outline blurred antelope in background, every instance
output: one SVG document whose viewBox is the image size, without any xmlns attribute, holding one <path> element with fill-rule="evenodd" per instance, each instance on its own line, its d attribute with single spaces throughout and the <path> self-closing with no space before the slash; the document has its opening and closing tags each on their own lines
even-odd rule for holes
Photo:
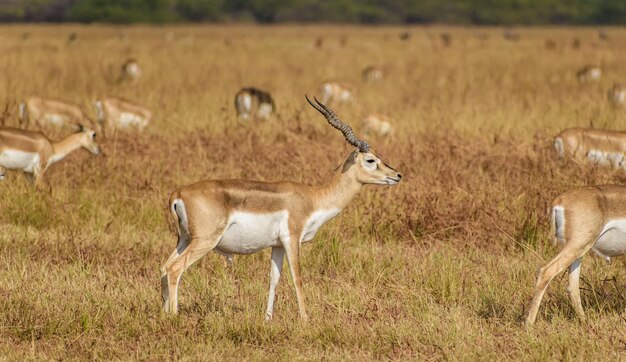
<svg viewBox="0 0 626 362">
<path fill-rule="evenodd" d="M 384 72 L 382 68 L 377 66 L 369 66 L 363 70 L 362 73 L 362 77 L 364 81 L 370 81 L 368 82 L 381 80 L 383 78 Z"/>
<path fill-rule="evenodd" d="M 392 128 L 390 118 L 384 115 L 376 114 L 371 114 L 362 119 L 361 123 L 363 131 L 365 135 L 375 135 L 381 137 L 383 137 L 391 134 Z"/>
<path fill-rule="evenodd" d="M 141 131 L 149 124 L 152 118 L 152 112 L 147 108 L 124 99 L 112 97 L 108 97 L 98 100 L 93 103 L 96 110 L 96 119 L 103 128 L 108 129 L 124 129 L 135 128 Z"/>
<path fill-rule="evenodd" d="M 563 131 L 555 137 L 555 147 L 560 158 L 568 156 L 580 161 L 586 161 L 606 166 L 611 166 L 615 168 L 626 168 L 626 162 L 624 162 L 626 151 L 626 132 L 594 129 L 576 128 L 571 128 Z"/>
<path fill-rule="evenodd" d="M 336 104 L 337 103 L 348 102 L 352 100 L 354 92 L 354 86 L 346 82 L 340 81 L 327 81 L 321 85 L 322 103 Z"/>
<path fill-rule="evenodd" d="M 264 120 L 269 118 L 275 109 L 275 103 L 269 92 L 253 87 L 247 87 L 238 91 L 235 97 L 235 106 L 239 118 L 243 120 L 255 119 L 258 120 Z"/>
<path fill-rule="evenodd" d="M 590 250 L 603 257 L 608 259 L 626 254 L 626 186 L 597 186 L 577 188 L 566 192 L 555 199 L 552 204 L 551 213 L 551 225 L 553 229 L 556 243 L 560 244 L 562 248 L 558 255 L 540 270 L 534 290 L 534 296 L 526 320 L 527 327 L 534 324 L 542 298 L 549 284 L 556 275 L 569 268 L 569 283 L 568 290 L 570 300 L 578 316 L 583 320 L 585 315 L 581 302 L 579 284 L 582 257 Z"/>
<path fill-rule="evenodd" d="M 128 58 L 122 65 L 120 74 L 119 81 L 124 81 L 126 80 L 134 82 L 138 80 L 141 77 L 142 73 L 141 67 L 139 65 L 137 60 L 133 58 Z"/>
<path fill-rule="evenodd" d="M 78 105 L 72 103 L 59 100 L 50 99 L 46 99 L 38 97 L 31 97 L 19 105 L 18 117 L 23 128 L 28 128 L 32 122 L 38 127 L 46 127 L 50 126 L 61 127 L 74 127 L 84 122 L 90 123 L 89 119 Z"/>
<path fill-rule="evenodd" d="M 626 103 L 626 86 L 623 84 L 616 84 L 609 90 L 608 95 L 609 101 L 615 106 L 624 106 Z"/>
<path fill-rule="evenodd" d="M 602 73 L 602 71 L 600 67 L 592 65 L 588 65 L 590 66 L 586 66 L 577 72 L 577 77 L 580 83 L 586 83 L 600 80 Z"/>
<path fill-rule="evenodd" d="M 100 154 L 100 146 L 95 142 L 96 132 L 80 126 L 80 130 L 61 141 L 57 142 L 52 141 L 42 133 L 38 131 L 31 131 L 13 128 L 0 128 L 0 165 L 8 169 L 18 169 L 32 176 L 36 186 L 40 185 L 42 177 L 48 168 L 53 164 L 63 159 L 70 153 L 80 148 L 84 148 L 96 155 Z"/>
<path fill-rule="evenodd" d="M 178 189 L 171 194 L 169 200 L 169 212 L 178 232 L 178 244 L 162 268 L 161 282 L 164 311 L 175 314 L 178 310 L 178 287 L 182 273 L 195 262 L 212 250 L 225 255 L 240 254 L 252 254 L 271 247 L 270 283 L 266 319 L 272 319 L 276 288 L 279 281 L 283 262 L 286 255 L 294 285 L 301 319 L 307 319 L 302 283 L 299 255 L 300 243 L 312 240 L 320 227 L 340 213 L 366 184 L 394 185 L 400 182 L 401 174 L 383 162 L 370 147 L 368 143 L 357 138 L 349 125 L 344 123 L 327 107 L 318 101 L 315 105 L 307 98 L 310 104 L 323 115 L 331 126 L 341 131 L 347 142 L 356 148 L 347 158 L 332 179 L 324 185 L 314 186 L 289 181 L 275 182 L 264 182 L 240 180 L 213 180 L 203 181 Z"/>
</svg>

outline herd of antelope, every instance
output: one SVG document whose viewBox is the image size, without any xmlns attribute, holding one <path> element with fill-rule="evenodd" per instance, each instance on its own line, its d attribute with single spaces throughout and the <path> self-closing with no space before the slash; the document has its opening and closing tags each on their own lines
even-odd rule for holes
<svg viewBox="0 0 626 362">
<path fill-rule="evenodd" d="M 357 136 L 351 126 L 341 120 L 329 106 L 354 101 L 355 85 L 344 81 L 326 81 L 320 87 L 321 100 L 305 98 L 308 103 L 321 114 L 329 125 L 339 131 L 354 149 L 326 183 L 313 186 L 292 181 L 266 182 L 237 179 L 201 181 L 179 188 L 169 195 L 168 216 L 177 233 L 177 245 L 161 269 L 161 292 L 164 310 L 175 315 L 178 311 L 178 292 L 181 276 L 187 268 L 211 251 L 225 255 L 230 262 L 233 254 L 244 255 L 271 248 L 269 288 L 265 317 L 269 320 L 273 317 L 276 288 L 280 279 L 283 263 L 286 258 L 294 287 L 301 319 L 307 319 L 299 256 L 301 244 L 312 240 L 322 226 L 340 213 L 361 190 L 364 185 L 397 185 L 402 179 L 401 173 L 380 159 L 367 141 Z M 95 123 L 80 105 L 60 100 L 33 96 L 18 105 L 19 128 L 0 127 L 0 180 L 5 180 L 7 170 L 20 170 L 27 174 L 38 188 L 47 169 L 77 149 L 84 148 L 96 156 L 101 153 L 96 134 L 132 129 L 141 132 L 150 124 L 153 114 L 149 109 L 125 99 L 107 96 L 93 101 Z M 590 250 L 607 259 L 626 254 L 626 186 L 593 186 L 573 189 L 557 197 L 551 207 L 551 222 L 556 240 L 562 247 L 558 255 L 540 270 L 526 322 L 528 327 L 534 323 L 543 296 L 552 278 L 569 268 L 569 297 L 577 314 L 584 319 L 579 288 L 581 258 Z M 569 158 L 577 162 L 589 162 L 626 170 L 626 131 L 611 131 L 596 129 L 572 128 L 563 131 L 555 137 L 554 144 L 559 158 Z M 235 110 L 241 121 L 267 121 L 277 110 L 270 92 L 254 87 L 245 87 L 235 94 Z M 363 116 L 360 131 L 367 136 L 387 137 L 393 135 L 393 123 L 389 116 L 374 113 Z M 119 81 L 137 82 L 142 73 L 137 60 L 130 59 L 121 66 Z M 626 103 L 626 85 L 616 84 L 607 93 L 612 106 L 621 107 Z M 602 75 L 601 67 L 587 66 L 576 74 L 581 84 L 597 81 Z M 369 66 L 360 74 L 365 83 L 382 81 L 386 72 L 383 67 Z M 74 131 L 60 141 L 54 142 L 42 132 L 53 128 Z M 452 38 L 447 34 L 442 39 L 449 45 Z"/>
</svg>

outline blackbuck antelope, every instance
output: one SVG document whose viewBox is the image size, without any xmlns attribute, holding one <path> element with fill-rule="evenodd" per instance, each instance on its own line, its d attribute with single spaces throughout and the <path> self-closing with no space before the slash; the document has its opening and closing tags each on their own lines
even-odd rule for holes
<svg viewBox="0 0 626 362">
<path fill-rule="evenodd" d="M 577 72 L 577 77 L 580 83 L 587 83 L 601 80 L 600 79 L 602 74 L 601 68 L 597 66 L 593 66 L 589 65 L 591 66 L 586 66 Z"/>
<path fill-rule="evenodd" d="M 364 81 L 371 82 L 380 80 L 383 78 L 384 72 L 382 68 L 377 66 L 369 66 L 362 71 L 362 77 Z"/>
<path fill-rule="evenodd" d="M 142 71 L 139 65 L 137 60 L 132 58 L 128 58 L 122 65 L 120 74 L 119 81 L 137 81 L 141 77 Z"/>
<path fill-rule="evenodd" d="M 376 114 L 371 114 L 362 119 L 362 129 L 365 135 L 375 135 L 381 137 L 387 136 L 392 132 L 392 128 L 390 118 L 384 115 Z"/>
<path fill-rule="evenodd" d="M 611 166 L 615 168 L 622 168 L 626 167 L 625 157 L 626 155 L 626 132 L 622 131 L 614 131 L 594 129 L 576 128 L 571 128 L 563 131 L 555 137 L 554 145 L 560 158 L 569 157 L 579 161 L 596 163 L 605 166 Z"/>
<path fill-rule="evenodd" d="M 316 105 L 307 98 L 310 104 L 323 115 L 331 126 L 341 131 L 347 142 L 357 148 L 347 158 L 329 182 L 324 185 L 314 186 L 287 181 L 277 182 L 264 182 L 240 180 L 207 180 L 183 187 L 173 192 L 169 199 L 169 214 L 178 231 L 178 244 L 162 268 L 161 282 L 163 305 L 166 312 L 178 313 L 178 287 L 182 273 L 191 265 L 211 250 L 228 256 L 234 254 L 253 254 L 271 246 L 270 280 L 266 319 L 272 319 L 276 288 L 280 277 L 283 261 L 286 255 L 294 285 L 301 318 L 307 319 L 299 259 L 301 242 L 311 241 L 321 226 L 339 214 L 358 193 L 364 184 L 394 185 L 400 182 L 402 175 L 381 160 L 365 141 L 358 139 L 350 126 L 337 118 L 333 111 L 317 100 Z"/>
<path fill-rule="evenodd" d="M 53 142 L 41 132 L 24 130 L 13 128 L 0 128 L 0 165 L 8 169 L 18 169 L 32 176 L 36 186 L 39 186 L 42 178 L 47 169 L 53 164 L 61 160 L 70 153 L 82 147 L 96 155 L 100 154 L 100 146 L 95 142 L 96 135 L 95 131 L 85 129 L 80 126 L 80 131 L 69 136 L 63 140 L 58 142 Z"/>
<path fill-rule="evenodd" d="M 551 223 L 555 233 L 555 241 L 563 247 L 556 257 L 540 270 L 534 291 L 534 295 L 526 321 L 528 327 L 534 323 L 543 296 L 549 284 L 556 275 L 569 268 L 569 284 L 568 289 L 570 301 L 579 317 L 584 319 L 584 313 L 581 302 L 579 284 L 581 258 L 590 250 L 601 256 L 608 258 L 619 256 L 626 254 L 626 186 L 594 186 L 577 188 L 566 192 L 555 199 L 552 204 L 551 215 Z"/>
<path fill-rule="evenodd" d="M 347 102 L 352 100 L 354 91 L 354 87 L 350 84 L 346 82 L 340 81 L 327 81 L 322 84 L 321 89 L 322 99 L 322 103 L 334 104 L 343 102 Z"/>
<path fill-rule="evenodd" d="M 124 129 L 135 128 L 141 131 L 149 124 L 152 118 L 152 112 L 147 108 L 123 99 L 112 97 L 108 97 L 98 100 L 93 103 L 96 110 L 96 119 L 103 128 L 108 129 Z"/>
<path fill-rule="evenodd" d="M 624 106 L 626 103 L 626 86 L 623 84 L 616 84 L 609 90 L 608 95 L 609 101 L 615 106 L 619 106 L 617 107 Z"/>
<path fill-rule="evenodd" d="M 6 176 L 6 172 L 7 172 L 6 168 L 2 166 L 0 166 L 0 181 L 4 180 Z"/>
<path fill-rule="evenodd" d="M 238 91 L 235 97 L 235 107 L 239 118 L 243 120 L 248 120 L 253 119 L 260 120 L 264 120 L 269 118 L 275 109 L 275 103 L 269 92 L 253 87 L 247 87 Z"/>
<path fill-rule="evenodd" d="M 18 117 L 23 127 L 29 127 L 31 123 L 38 127 L 46 127 L 50 126 L 61 127 L 75 127 L 83 122 L 90 123 L 89 119 L 78 105 L 60 100 L 48 99 L 37 97 L 31 97 L 19 105 Z"/>
</svg>

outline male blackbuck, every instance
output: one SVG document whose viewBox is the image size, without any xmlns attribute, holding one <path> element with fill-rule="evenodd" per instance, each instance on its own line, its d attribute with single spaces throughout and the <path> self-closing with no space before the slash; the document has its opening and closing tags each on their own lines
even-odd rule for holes
<svg viewBox="0 0 626 362">
<path fill-rule="evenodd" d="M 354 87 L 349 83 L 342 81 L 327 81 L 322 84 L 321 89 L 322 99 L 322 103 L 337 104 L 335 103 L 347 102 L 352 100 L 354 92 Z"/>
<path fill-rule="evenodd" d="M 147 108 L 124 99 L 112 97 L 107 97 L 94 102 L 94 106 L 96 110 L 96 119 L 103 128 L 108 129 L 124 129 L 135 128 L 142 131 L 150 122 L 152 118 L 152 112 Z"/>
<path fill-rule="evenodd" d="M 61 127 L 73 127 L 85 122 L 90 123 L 89 119 L 78 105 L 64 101 L 52 99 L 46 99 L 38 97 L 31 97 L 19 105 L 18 117 L 23 127 L 29 127 L 31 123 L 38 127 L 46 127 L 50 126 Z"/>
<path fill-rule="evenodd" d="M 626 103 L 626 85 L 617 83 L 619 84 L 615 84 L 609 91 L 608 94 L 608 98 L 611 103 L 615 106 L 620 107 L 625 105 Z"/>
<path fill-rule="evenodd" d="M 596 81 L 600 80 L 602 73 L 600 66 L 590 65 L 580 69 L 577 73 L 577 77 L 580 83 L 587 83 Z"/>
<path fill-rule="evenodd" d="M 534 291 L 534 295 L 526 321 L 528 327 L 534 323 L 543 296 L 548 285 L 556 275 L 569 268 L 569 283 L 568 290 L 570 299 L 575 311 L 581 319 L 585 317 L 581 302 L 579 287 L 579 282 L 581 263 L 581 258 L 590 250 L 603 257 L 608 258 L 619 256 L 626 254 L 626 186 L 612 186 L 594 186 L 577 188 L 566 192 L 555 199 L 552 204 L 551 213 L 551 223 L 555 233 L 555 241 L 562 246 L 561 251 L 544 267 L 540 270 Z"/>
<path fill-rule="evenodd" d="M 331 126 L 341 131 L 347 142 L 356 148 L 348 157 L 327 184 L 315 186 L 288 181 L 276 182 L 266 182 L 239 180 L 207 180 L 180 188 L 171 194 L 169 200 L 169 215 L 178 232 L 178 244 L 162 268 L 161 282 L 163 305 L 166 312 L 178 313 L 178 288 L 181 276 L 187 268 L 211 250 L 226 255 L 255 253 L 267 248 L 272 248 L 271 256 L 269 293 L 265 319 L 272 319 L 276 287 L 280 277 L 283 261 L 286 255 L 295 289 L 301 319 L 307 319 L 299 259 L 301 242 L 311 241 L 321 226 L 339 214 L 358 193 L 364 184 L 394 185 L 400 182 L 402 176 L 398 171 L 384 163 L 365 141 L 358 139 L 349 125 L 339 120 L 333 111 L 317 100 L 315 105 L 307 98 L 310 104 L 323 115 Z"/>
<path fill-rule="evenodd" d="M 247 87 L 238 91 L 235 97 L 235 108 L 240 119 L 245 120 L 255 119 L 258 120 L 264 120 L 269 118 L 275 109 L 275 103 L 269 92 L 253 87 Z"/>
<path fill-rule="evenodd" d="M 383 78 L 384 72 L 382 68 L 378 66 L 369 66 L 363 70 L 362 73 L 362 77 L 364 81 L 371 82 L 380 80 Z"/>
<path fill-rule="evenodd" d="M 61 141 L 57 142 L 53 142 L 41 132 L 24 130 L 13 128 L 0 128 L 0 165 L 8 169 L 18 169 L 32 176 L 36 186 L 40 185 L 42 177 L 48 168 L 53 164 L 61 160 L 70 153 L 82 147 L 96 155 L 100 153 L 100 146 L 95 142 L 96 132 L 80 126 L 80 130 L 76 133 L 72 134 Z"/>
<path fill-rule="evenodd" d="M 563 158 L 567 156 L 571 157 L 579 161 L 587 161 L 605 166 L 625 168 L 626 166 L 625 158 L 626 154 L 626 132 L 583 128 L 571 128 L 563 131 L 555 137 L 554 145 L 559 157 Z"/>
<path fill-rule="evenodd" d="M 376 114 L 371 114 L 362 119 L 362 128 L 363 132 L 367 135 L 375 135 L 381 137 L 387 136 L 392 132 L 392 128 L 390 118 L 384 115 Z"/>
<path fill-rule="evenodd" d="M 133 58 L 129 58 L 123 63 L 121 67 L 119 81 L 132 81 L 132 82 L 136 81 L 141 77 L 142 71 L 137 60 Z"/>
</svg>

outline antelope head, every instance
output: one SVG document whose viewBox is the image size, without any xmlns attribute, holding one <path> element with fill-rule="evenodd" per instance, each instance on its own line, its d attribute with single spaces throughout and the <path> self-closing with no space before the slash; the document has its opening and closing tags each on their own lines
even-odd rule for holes
<svg viewBox="0 0 626 362">
<path fill-rule="evenodd" d="M 99 155 L 101 152 L 100 146 L 96 142 L 96 135 L 97 135 L 96 131 L 86 128 L 81 124 L 78 125 L 78 130 L 77 134 L 80 134 L 79 142 L 82 147 L 86 149 L 90 152 L 95 155 Z"/>
<path fill-rule="evenodd" d="M 394 185 L 400 182 L 402 175 L 398 171 L 381 160 L 367 142 L 356 137 L 355 133 L 349 125 L 341 121 L 332 110 L 323 104 L 314 97 L 315 103 L 305 96 L 308 102 L 318 111 L 324 116 L 330 125 L 341 132 L 348 143 L 357 148 L 348 157 L 345 161 L 342 167 L 342 173 L 348 173 L 354 176 L 357 181 L 363 184 Z"/>
</svg>

